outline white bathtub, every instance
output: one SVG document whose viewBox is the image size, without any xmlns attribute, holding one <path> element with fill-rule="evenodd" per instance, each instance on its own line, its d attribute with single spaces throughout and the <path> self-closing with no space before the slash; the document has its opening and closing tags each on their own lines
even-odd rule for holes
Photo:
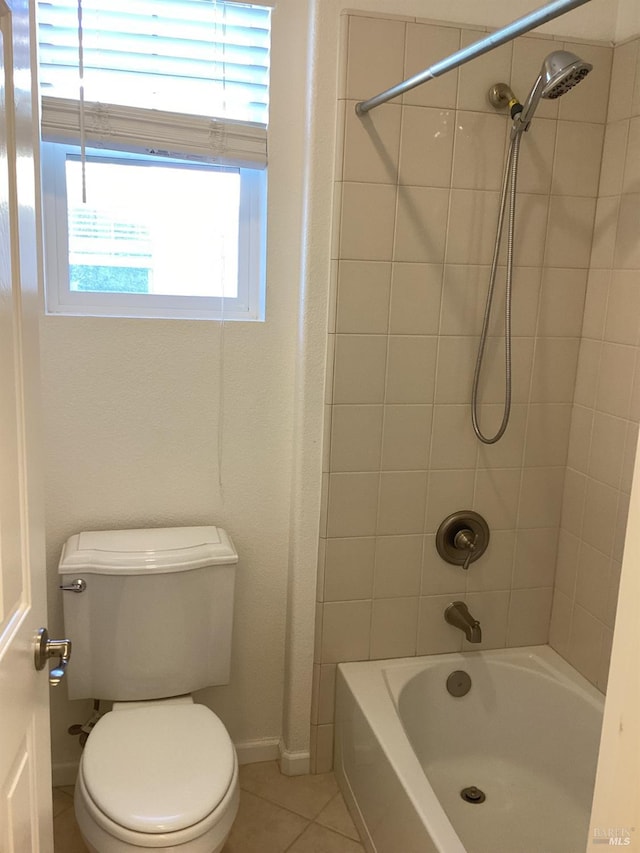
<svg viewBox="0 0 640 853">
<path fill-rule="evenodd" d="M 340 664 L 337 677 L 335 769 L 343 793 L 369 851 L 384 853 L 574 853 L 585 851 L 603 709 L 603 696 L 546 645 L 526 648 L 458 653 L 396 660 Z M 455 698 L 446 689 L 446 678 L 454 670 L 465 670 L 473 683 L 467 695 Z M 470 785 L 482 789 L 487 799 L 481 804 L 465 802 L 459 792 Z"/>
</svg>

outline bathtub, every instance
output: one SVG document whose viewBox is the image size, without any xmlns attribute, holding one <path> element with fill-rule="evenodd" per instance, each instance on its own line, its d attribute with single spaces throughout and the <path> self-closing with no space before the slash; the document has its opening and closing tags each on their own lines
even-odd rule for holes
<svg viewBox="0 0 640 853">
<path fill-rule="evenodd" d="M 337 673 L 335 771 L 345 798 L 369 853 L 579 853 L 585 851 L 603 710 L 603 696 L 548 646 L 446 654 L 418 658 L 339 664 Z M 453 696 L 445 689 L 448 676 L 460 669 L 472 678 L 467 695 Z M 479 789 L 487 798 L 482 802 L 467 802 L 459 794 L 465 788 Z"/>
</svg>

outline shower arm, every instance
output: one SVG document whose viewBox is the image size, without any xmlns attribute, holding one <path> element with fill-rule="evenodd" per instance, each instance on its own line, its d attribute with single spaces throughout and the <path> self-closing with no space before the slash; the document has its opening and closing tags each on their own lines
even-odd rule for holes
<svg viewBox="0 0 640 853">
<path fill-rule="evenodd" d="M 356 104 L 356 112 L 360 117 L 370 110 L 390 100 L 475 58 L 539 26 L 564 14 L 569 11 L 590 1 L 591 0 L 554 0 L 554 1 L 518 19 L 480 40 L 454 53 L 412 77 L 373 97 Z"/>
</svg>

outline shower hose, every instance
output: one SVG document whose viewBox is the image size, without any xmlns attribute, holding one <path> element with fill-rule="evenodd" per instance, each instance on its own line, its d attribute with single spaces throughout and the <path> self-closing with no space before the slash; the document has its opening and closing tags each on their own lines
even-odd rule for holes
<svg viewBox="0 0 640 853">
<path fill-rule="evenodd" d="M 511 138 L 503 178 L 497 229 L 482 328 L 473 379 L 471 406 L 473 429 L 479 440 L 486 444 L 495 444 L 503 435 L 510 419 L 512 387 L 511 314 L 516 194 L 518 164 L 522 129 L 514 127 L 511 132 Z M 508 198 L 509 205 L 506 265 L 504 328 L 505 382 L 504 408 L 502 421 L 496 433 L 490 437 L 484 435 L 479 425 L 478 408 L 478 392 L 492 310 L 499 257 Z"/>
</svg>

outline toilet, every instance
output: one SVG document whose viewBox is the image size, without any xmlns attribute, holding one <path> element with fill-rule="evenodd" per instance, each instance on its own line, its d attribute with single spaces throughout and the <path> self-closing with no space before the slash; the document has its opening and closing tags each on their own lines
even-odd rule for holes
<svg viewBox="0 0 640 853">
<path fill-rule="evenodd" d="M 88 698 L 113 701 L 113 709 L 101 716 L 88 737 L 80 763 L 74 798 L 76 819 L 86 845 L 92 853 L 130 853 L 154 850 L 184 853 L 220 853 L 237 814 L 239 800 L 238 767 L 234 746 L 221 720 L 210 709 L 193 701 L 192 691 L 229 682 L 232 622 L 237 552 L 225 531 L 214 526 L 194 527 L 84 532 L 73 536 L 65 543 L 59 566 L 66 634 L 73 640 L 73 654 L 65 676 L 70 699 Z"/>
</svg>

